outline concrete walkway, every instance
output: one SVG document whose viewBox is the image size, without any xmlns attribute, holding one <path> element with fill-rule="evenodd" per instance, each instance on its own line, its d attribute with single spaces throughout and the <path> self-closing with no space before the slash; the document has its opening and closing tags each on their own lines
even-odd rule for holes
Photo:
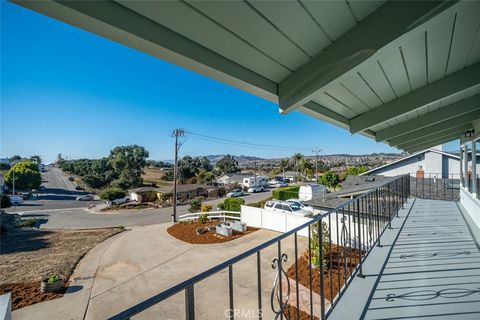
<svg viewBox="0 0 480 320">
<path fill-rule="evenodd" d="M 346 293 L 334 309 L 330 319 L 480 319 L 480 249 L 456 202 L 416 199 L 412 208 L 412 202 L 400 213 L 400 217 L 394 220 L 393 230 L 388 230 L 382 238 L 383 247 L 374 249 L 366 261 L 364 268 L 365 278 L 355 277 Z"/>
<path fill-rule="evenodd" d="M 110 239 L 90 251 L 80 263 L 75 270 L 69 292 L 61 298 L 20 309 L 14 312 L 14 319 L 104 319 L 117 313 L 169 288 L 238 254 L 275 237 L 279 233 L 261 230 L 235 240 L 221 244 L 199 245 L 188 244 L 171 237 L 166 230 L 170 223 L 143 227 L 136 227 Z M 195 286 L 196 308 L 197 319 L 209 319 L 212 314 L 218 314 L 222 318 L 228 308 L 228 273 L 221 272 Z M 235 298 L 236 307 L 253 310 L 257 305 L 256 291 L 257 287 L 255 268 L 256 264 L 256 255 L 234 266 Z M 138 316 L 142 319 L 184 319 L 184 292 L 168 299 Z M 270 307 L 269 296 L 275 272 L 271 267 L 271 260 L 276 257 L 276 245 L 262 253 L 262 287 L 265 309 Z M 282 243 L 282 251 L 293 257 L 293 238 Z M 300 247 L 306 248 L 305 239 L 298 238 Z"/>
</svg>

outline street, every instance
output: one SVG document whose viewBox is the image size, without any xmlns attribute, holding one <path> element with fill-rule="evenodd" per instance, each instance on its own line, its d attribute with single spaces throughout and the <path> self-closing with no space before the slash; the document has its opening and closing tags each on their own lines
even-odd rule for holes
<svg viewBox="0 0 480 320">
<path fill-rule="evenodd" d="M 47 188 L 44 192 L 26 201 L 20 206 L 8 208 L 7 212 L 15 212 L 20 214 L 24 217 L 33 216 L 37 218 L 42 229 L 83 229 L 100 228 L 122 226 L 128 227 L 135 226 L 141 226 L 171 222 L 172 207 L 153 209 L 112 211 L 108 213 L 98 213 L 88 210 L 89 205 L 98 205 L 105 201 L 79 201 L 75 200 L 76 197 L 87 193 L 76 191 L 72 182 L 68 180 L 58 168 L 50 167 L 46 167 L 46 171 L 42 173 L 42 177 L 47 181 L 41 184 Z M 261 201 L 271 196 L 271 191 L 249 194 L 242 197 L 246 204 Z M 177 206 L 177 215 L 189 214 L 188 205 Z M 219 202 L 220 203 L 226 198 L 221 198 L 207 201 L 205 203 L 211 204 L 214 211 Z"/>
</svg>

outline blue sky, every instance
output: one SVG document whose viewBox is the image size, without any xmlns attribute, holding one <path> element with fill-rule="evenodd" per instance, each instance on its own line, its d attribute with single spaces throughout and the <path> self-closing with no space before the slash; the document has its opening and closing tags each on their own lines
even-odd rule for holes
<svg viewBox="0 0 480 320">
<path fill-rule="evenodd" d="M 169 132 L 178 127 L 206 135 L 263 144 L 286 146 L 285 150 L 264 148 L 260 149 L 223 144 L 187 137 L 180 154 L 200 155 L 229 153 L 271 157 L 289 156 L 296 151 L 310 155 L 313 147 L 320 147 L 324 154 L 341 153 L 362 154 L 374 152 L 397 152 L 397 150 L 358 135 L 352 136 L 346 131 L 297 112 L 281 117 L 276 105 L 239 90 L 129 48 L 2 0 L 1 5 L 1 156 L 40 154 L 46 161 L 52 161 L 59 152 L 70 158 L 95 158 L 105 156 L 116 145 L 137 144 L 147 147 L 153 159 L 172 159 L 174 144 Z"/>
</svg>

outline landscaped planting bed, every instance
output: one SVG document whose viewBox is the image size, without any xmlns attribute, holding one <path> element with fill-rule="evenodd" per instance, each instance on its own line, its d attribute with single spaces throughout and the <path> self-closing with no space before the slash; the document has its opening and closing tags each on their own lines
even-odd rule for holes
<svg viewBox="0 0 480 320">
<path fill-rule="evenodd" d="M 233 235 L 229 237 L 218 235 L 216 234 L 215 230 L 209 231 L 205 233 L 201 234 L 197 234 L 197 228 L 203 228 L 223 223 L 219 220 L 203 223 L 195 221 L 196 222 L 183 222 L 177 223 L 168 228 L 167 232 L 174 237 L 182 241 L 193 244 L 203 244 L 220 243 L 230 241 L 259 230 L 256 228 L 247 227 L 247 231 L 244 233 L 233 231 Z"/>
<path fill-rule="evenodd" d="M 6 232 L 2 232 L 1 236 L 0 257 L 0 295 L 12 291 L 12 306 L 14 310 L 36 303 L 62 297 L 62 291 L 55 293 L 40 293 L 40 282 L 45 278 L 53 274 L 57 274 L 63 279 L 68 280 L 80 259 L 91 249 L 113 235 L 118 233 L 121 229 L 86 230 L 76 231 L 72 230 L 52 231 L 41 230 L 32 228 L 9 228 Z"/>
<path fill-rule="evenodd" d="M 327 300 L 326 304 L 332 301 L 337 295 L 345 283 L 345 274 L 348 282 L 349 276 L 353 273 L 359 262 L 359 251 L 355 249 L 346 248 L 332 244 L 331 261 L 330 254 L 327 250 L 324 256 L 326 260 L 326 266 L 324 269 L 324 295 Z M 298 283 L 308 289 L 310 288 L 310 273 L 308 252 L 306 250 L 298 260 Z M 311 319 L 309 312 L 300 311 L 300 319 L 297 319 L 295 306 L 290 305 L 284 312 L 288 319 L 297 320 Z M 312 268 L 312 278 L 311 283 L 313 292 L 319 295 L 321 294 L 320 277 L 320 268 Z M 296 280 L 295 262 L 287 270 L 288 277 L 293 280 Z M 319 309 L 320 305 L 314 304 L 314 308 Z M 291 287 L 291 292 L 295 292 L 295 287 Z M 347 257 L 346 262 L 344 257 Z M 314 319 L 318 319 L 316 316 Z"/>
</svg>

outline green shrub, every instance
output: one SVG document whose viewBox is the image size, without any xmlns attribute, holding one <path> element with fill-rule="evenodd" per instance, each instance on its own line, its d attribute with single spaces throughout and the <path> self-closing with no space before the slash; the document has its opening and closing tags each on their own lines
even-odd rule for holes
<svg viewBox="0 0 480 320">
<path fill-rule="evenodd" d="M 264 208 L 266 202 L 272 200 L 273 198 L 271 197 L 266 198 L 268 199 L 262 200 L 261 201 L 254 203 L 250 203 L 246 205 L 249 206 L 259 208 Z"/>
<path fill-rule="evenodd" d="M 203 214 L 199 216 L 198 221 L 199 223 L 203 224 L 207 223 L 209 219 L 207 214 Z"/>
<path fill-rule="evenodd" d="M 117 199 L 122 198 L 126 196 L 126 192 L 123 190 L 119 188 L 110 188 L 103 190 L 100 194 L 100 198 L 104 200 L 109 200 L 111 201 Z"/>
<path fill-rule="evenodd" d="M 11 203 L 10 198 L 6 195 L 1 195 L 0 200 L 0 208 L 2 208 L 2 209 L 11 207 L 12 204 Z"/>
<path fill-rule="evenodd" d="M 208 212 L 212 210 L 212 205 L 208 204 L 202 204 L 201 207 L 201 212 Z"/>
<path fill-rule="evenodd" d="M 320 181 L 321 184 L 329 188 L 334 188 L 338 186 L 340 179 L 340 177 L 335 173 L 331 171 L 327 171 L 321 176 Z"/>
<path fill-rule="evenodd" d="M 310 248 L 311 246 L 312 264 L 316 267 L 320 267 L 320 251 L 319 240 L 318 227 L 320 222 L 316 222 L 318 223 L 313 224 L 311 228 L 311 241 Z M 328 262 L 329 255 L 327 251 L 329 248 L 329 241 L 328 243 L 329 236 L 328 225 L 324 222 L 322 222 L 322 234 L 323 256 L 323 267 L 325 268 L 329 265 Z"/>
<path fill-rule="evenodd" d="M 196 198 L 190 201 L 190 206 L 188 210 L 193 213 L 201 211 L 202 201 L 200 198 Z"/>
<path fill-rule="evenodd" d="M 245 200 L 241 198 L 228 198 L 224 200 L 224 202 L 219 204 L 218 207 L 221 209 L 219 210 L 232 211 L 240 212 L 241 208 L 242 207 L 240 206 L 245 204 Z"/>
<path fill-rule="evenodd" d="M 60 277 L 58 275 L 54 274 L 55 275 L 50 275 L 48 278 L 47 282 L 49 283 L 47 284 L 53 284 L 59 281 L 60 281 Z"/>
<path fill-rule="evenodd" d="M 298 198 L 299 194 L 299 190 L 300 186 L 288 186 L 290 187 L 279 188 L 272 191 L 272 193 L 273 199 L 280 200 L 285 200 L 293 198 Z"/>
<path fill-rule="evenodd" d="M 34 218 L 29 218 L 25 219 L 20 219 L 16 222 L 15 226 L 19 228 L 24 227 L 34 227 L 36 223 L 36 219 Z"/>
</svg>

